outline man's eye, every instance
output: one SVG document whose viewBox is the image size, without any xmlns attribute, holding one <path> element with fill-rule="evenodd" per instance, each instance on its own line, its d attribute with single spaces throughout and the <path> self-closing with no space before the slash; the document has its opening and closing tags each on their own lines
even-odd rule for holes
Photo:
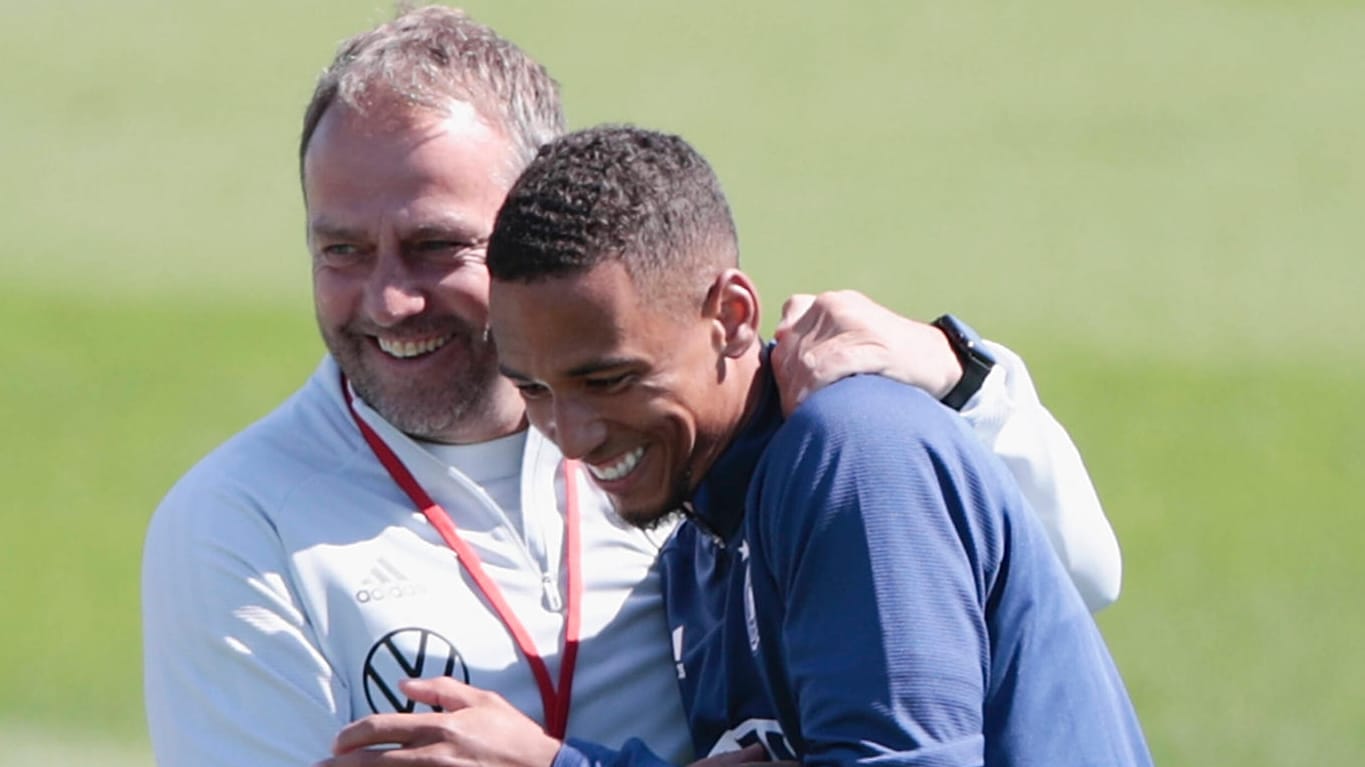
<svg viewBox="0 0 1365 767">
<path fill-rule="evenodd" d="M 449 240 L 432 239 L 420 241 L 413 246 L 413 252 L 426 257 L 445 259 L 474 260 L 482 262 L 485 256 L 486 243 Z"/>
<path fill-rule="evenodd" d="M 548 395 L 548 388 L 541 384 L 531 383 L 517 383 L 516 386 L 523 399 L 530 400 L 540 399 Z"/>
<path fill-rule="evenodd" d="M 440 253 L 444 252 L 457 251 L 463 247 L 460 243 L 448 240 L 440 240 L 434 239 L 420 241 L 413 245 L 413 251 L 424 253 Z"/>
<path fill-rule="evenodd" d="M 587 388 L 597 393 L 611 394 L 620 392 L 629 387 L 636 379 L 634 374 L 625 373 L 601 378 L 593 378 L 586 381 Z"/>
<path fill-rule="evenodd" d="M 362 254 L 362 250 L 355 245 L 347 243 L 333 243 L 321 247 L 318 251 L 319 261 L 325 265 L 332 266 L 337 266 L 349 264 L 358 260 Z"/>
</svg>

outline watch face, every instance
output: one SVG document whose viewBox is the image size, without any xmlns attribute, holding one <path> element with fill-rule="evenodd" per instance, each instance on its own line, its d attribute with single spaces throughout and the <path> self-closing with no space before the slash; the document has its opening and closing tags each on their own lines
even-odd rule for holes
<svg viewBox="0 0 1365 767">
<path fill-rule="evenodd" d="M 972 328 L 951 315 L 943 315 L 931 323 L 943 331 L 962 367 L 962 375 L 957 384 L 941 400 L 946 406 L 959 411 L 973 395 L 979 390 L 987 375 L 996 362 L 992 354 L 980 344 L 980 337 Z"/>
<path fill-rule="evenodd" d="M 990 353 L 980 345 L 981 337 L 973 328 L 952 315 L 946 314 L 936 319 L 933 324 L 939 327 L 948 335 L 950 342 L 961 357 L 965 353 L 969 356 L 980 359 L 989 367 L 994 365 L 996 361 Z M 963 359 L 963 365 L 968 364 Z"/>
<path fill-rule="evenodd" d="M 970 326 L 950 314 L 938 318 L 934 323 L 949 335 L 950 341 L 970 347 L 974 345 L 980 340 L 980 336 Z"/>
</svg>

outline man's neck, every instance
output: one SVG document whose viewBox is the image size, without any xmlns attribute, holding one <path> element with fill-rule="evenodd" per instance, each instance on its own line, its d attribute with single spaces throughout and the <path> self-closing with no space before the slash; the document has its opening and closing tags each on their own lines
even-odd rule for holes
<svg viewBox="0 0 1365 767">
<path fill-rule="evenodd" d="M 694 483 L 700 483 L 708 471 L 743 431 L 761 404 L 768 373 L 767 368 L 767 348 L 759 344 L 754 350 L 728 364 L 722 388 L 718 395 L 726 399 L 728 407 L 724 428 L 720 431 L 721 437 L 702 463 L 694 466 Z"/>
<path fill-rule="evenodd" d="M 737 382 L 745 382 L 745 387 L 742 405 L 732 423 L 732 427 L 728 432 L 722 452 L 747 426 L 760 406 L 767 383 L 767 377 L 770 373 L 768 366 L 768 346 L 760 344 L 753 353 L 744 357 L 736 378 Z"/>
</svg>

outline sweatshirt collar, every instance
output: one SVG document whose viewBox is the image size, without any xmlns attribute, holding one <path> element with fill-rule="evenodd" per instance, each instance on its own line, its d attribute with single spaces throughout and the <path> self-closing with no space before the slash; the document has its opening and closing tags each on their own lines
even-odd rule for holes
<svg viewBox="0 0 1365 767">
<path fill-rule="evenodd" d="M 768 443 L 783 421 L 779 394 L 765 356 L 765 362 L 759 373 L 762 381 L 759 401 L 744 425 L 708 471 L 691 498 L 691 517 L 702 527 L 726 540 L 730 539 L 740 528 L 747 500 L 749 483 Z"/>
</svg>

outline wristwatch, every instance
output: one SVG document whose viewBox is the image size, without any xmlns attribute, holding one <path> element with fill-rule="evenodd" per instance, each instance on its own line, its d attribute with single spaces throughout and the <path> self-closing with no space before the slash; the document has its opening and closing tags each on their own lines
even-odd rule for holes
<svg viewBox="0 0 1365 767">
<path fill-rule="evenodd" d="M 996 365 L 996 358 L 981 344 L 981 337 L 968 325 L 950 314 L 944 314 L 930 323 L 943 332 L 962 367 L 962 375 L 958 383 L 940 400 L 945 406 L 959 411 L 980 388 L 991 369 Z"/>
</svg>

